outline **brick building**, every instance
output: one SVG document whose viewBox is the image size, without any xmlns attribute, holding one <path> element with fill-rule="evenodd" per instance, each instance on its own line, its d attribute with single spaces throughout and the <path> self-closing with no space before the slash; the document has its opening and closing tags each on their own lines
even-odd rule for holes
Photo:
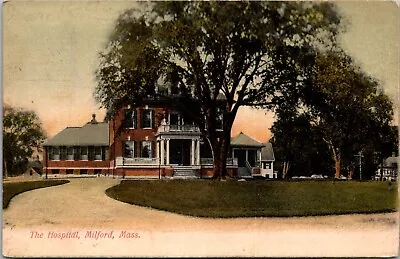
<svg viewBox="0 0 400 259">
<path fill-rule="evenodd" d="M 213 166 L 212 154 L 208 142 L 203 139 L 199 127 L 165 103 L 153 99 L 144 101 L 140 104 L 134 104 L 123 107 L 109 122 L 98 123 L 95 119 L 83 126 L 74 128 L 69 127 L 62 131 L 44 144 L 46 152 L 44 166 L 50 174 L 105 174 L 128 178 L 163 178 L 167 177 L 180 178 L 206 178 L 212 176 Z M 273 152 L 270 144 L 264 144 L 256 141 L 243 133 L 233 138 L 227 161 L 227 174 L 232 177 L 251 177 L 257 175 L 274 178 L 273 174 L 266 171 L 267 167 L 271 170 L 273 169 Z M 269 152 L 263 152 L 266 147 Z"/>
<path fill-rule="evenodd" d="M 43 170 L 46 175 L 83 175 L 106 174 L 110 174 L 109 135 L 109 128 L 108 123 L 101 122 L 97 122 L 93 114 L 93 119 L 82 127 L 68 127 L 57 134 L 52 138 L 47 140 L 43 145 Z"/>
</svg>

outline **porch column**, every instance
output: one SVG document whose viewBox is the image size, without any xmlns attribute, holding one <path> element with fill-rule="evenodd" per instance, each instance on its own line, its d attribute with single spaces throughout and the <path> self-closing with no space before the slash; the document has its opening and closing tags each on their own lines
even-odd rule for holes
<svg viewBox="0 0 400 259">
<path fill-rule="evenodd" d="M 170 139 L 166 139 L 166 164 L 169 165 L 170 163 L 170 159 L 169 161 L 170 157 L 170 153 L 169 155 L 170 151 L 169 149 L 170 145 Z"/>
<path fill-rule="evenodd" d="M 195 141 L 196 140 L 192 139 L 191 144 L 191 165 L 194 165 L 195 163 L 195 153 L 194 155 L 195 149 Z"/>
<path fill-rule="evenodd" d="M 158 159 L 159 157 L 159 141 L 156 141 L 155 150 L 155 158 Z"/>
<path fill-rule="evenodd" d="M 246 149 L 246 161 L 248 161 L 248 149 Z"/>
<path fill-rule="evenodd" d="M 200 140 L 197 140 L 196 143 L 196 165 L 200 165 Z"/>
<path fill-rule="evenodd" d="M 160 152 L 161 150 L 160 154 L 161 152 L 160 157 L 161 161 L 160 164 L 163 165 L 164 165 L 165 160 L 164 151 L 165 151 L 164 146 L 164 141 L 165 140 L 161 139 L 159 145 L 160 143 Z"/>
<path fill-rule="evenodd" d="M 159 154 L 160 150 L 160 141 L 156 141 L 155 154 L 156 158 L 159 162 L 158 163 L 160 164 L 160 152 Z"/>
</svg>

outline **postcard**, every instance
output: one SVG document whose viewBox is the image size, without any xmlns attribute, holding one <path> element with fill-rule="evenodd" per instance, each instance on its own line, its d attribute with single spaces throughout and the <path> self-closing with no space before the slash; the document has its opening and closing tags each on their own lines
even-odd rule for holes
<svg viewBox="0 0 400 259">
<path fill-rule="evenodd" d="M 399 17 L 398 6 L 393 2 L 149 2 L 120 1 L 5 1 L 3 5 L 3 203 L 2 255 L 9 257 L 354 257 L 397 256 L 399 251 L 398 172 L 398 147 Z"/>
</svg>

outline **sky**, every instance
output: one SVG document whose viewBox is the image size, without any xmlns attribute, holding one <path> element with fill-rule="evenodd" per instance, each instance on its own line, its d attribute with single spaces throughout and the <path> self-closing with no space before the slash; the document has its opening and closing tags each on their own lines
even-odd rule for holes
<svg viewBox="0 0 400 259">
<path fill-rule="evenodd" d="M 91 114 L 95 113 L 98 119 L 103 119 L 105 112 L 101 110 L 93 97 L 96 82 L 94 74 L 99 62 L 99 53 L 104 49 L 109 35 L 119 14 L 128 8 L 136 6 L 135 2 L 129 1 L 9 1 L 3 5 L 3 103 L 16 107 L 36 111 L 49 138 L 53 136 L 68 126 L 80 126 L 91 120 Z M 365 71 L 379 80 L 384 90 L 392 99 L 397 111 L 399 100 L 399 86 L 400 56 L 399 49 L 400 29 L 399 10 L 397 4 L 390 2 L 338 2 L 338 8 L 347 24 L 347 30 L 339 39 L 343 47 Z M 274 113 L 248 108 L 240 108 L 232 130 L 233 136 L 242 131 L 259 141 L 266 142 L 271 136 L 269 129 L 274 121 Z"/>
</svg>

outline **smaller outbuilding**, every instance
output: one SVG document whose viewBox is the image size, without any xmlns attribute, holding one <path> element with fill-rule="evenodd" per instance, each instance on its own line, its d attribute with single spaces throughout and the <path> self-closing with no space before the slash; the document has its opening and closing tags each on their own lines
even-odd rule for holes
<svg viewBox="0 0 400 259">
<path fill-rule="evenodd" d="M 394 154 L 392 156 L 384 160 L 383 164 L 379 165 L 374 177 L 373 176 L 373 180 L 380 181 L 397 181 L 398 173 L 398 165 L 399 157 Z"/>
<path fill-rule="evenodd" d="M 261 170 L 261 175 L 264 177 L 271 179 L 277 179 L 277 174 L 274 170 L 273 163 L 274 165 L 275 159 L 273 149 L 271 143 L 264 143 L 264 147 L 261 150 L 261 166 L 260 164 Z"/>
</svg>

